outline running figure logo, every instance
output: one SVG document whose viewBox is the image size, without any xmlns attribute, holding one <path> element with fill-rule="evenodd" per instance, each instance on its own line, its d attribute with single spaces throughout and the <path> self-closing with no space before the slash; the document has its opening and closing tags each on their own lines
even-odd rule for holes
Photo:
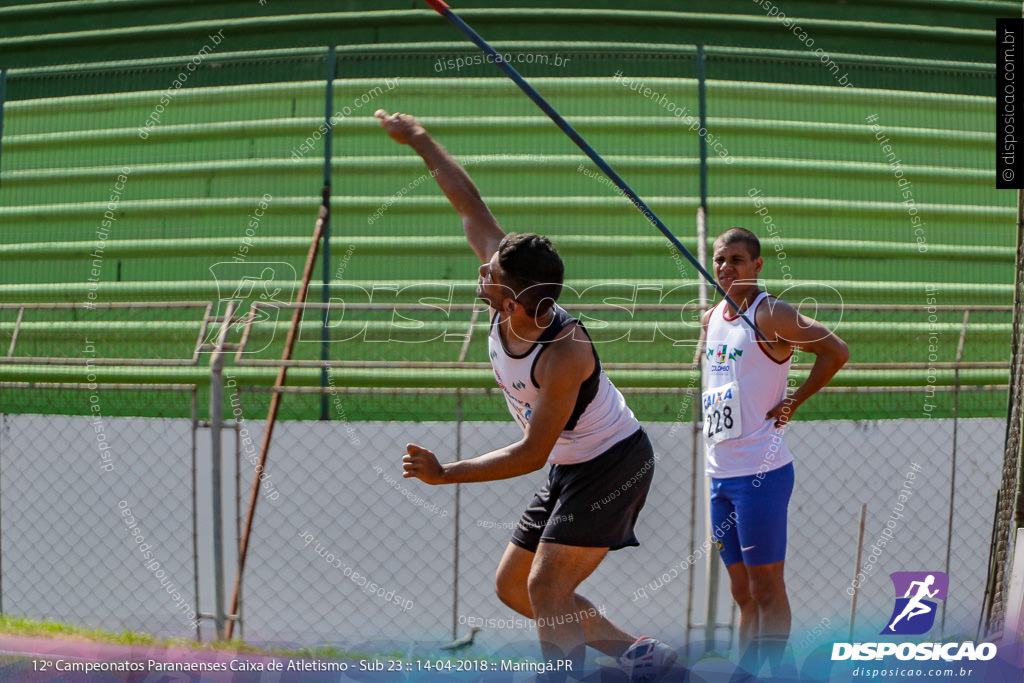
<svg viewBox="0 0 1024 683">
<path fill-rule="evenodd" d="M 933 626 L 937 609 L 937 601 L 946 599 L 949 580 L 944 572 L 895 572 L 890 575 L 894 585 L 896 595 L 895 606 L 889 623 L 880 634 L 919 635 L 928 632 Z"/>
</svg>

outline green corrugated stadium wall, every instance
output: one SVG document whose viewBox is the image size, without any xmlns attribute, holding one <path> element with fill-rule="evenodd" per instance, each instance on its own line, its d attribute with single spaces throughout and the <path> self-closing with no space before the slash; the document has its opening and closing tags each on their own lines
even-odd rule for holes
<svg viewBox="0 0 1024 683">
<path fill-rule="evenodd" d="M 470 302 L 474 260 L 462 244 L 457 221 L 413 154 L 388 140 L 369 116 L 377 106 L 416 113 L 455 154 L 472 160 L 471 173 L 506 229 L 549 233 L 564 252 L 575 291 L 610 281 L 674 289 L 670 304 L 691 299 L 661 239 L 627 202 L 578 168 L 594 168 L 515 87 L 486 64 L 440 74 L 437 59 L 474 56 L 446 23 L 412 3 L 340 3 L 269 3 L 256 14 L 254 3 L 132 3 L 61 3 L 61 22 L 37 6 L 0 8 L 0 64 L 28 69 L 10 71 L 3 140 L 0 234 L 4 267 L 1 301 L 84 301 L 94 231 L 119 167 L 132 169 L 105 257 L 100 300 L 212 300 L 218 295 L 208 266 L 231 257 L 262 194 L 273 195 L 251 258 L 287 261 L 300 270 L 323 172 L 320 147 L 298 162 L 289 157 L 323 117 L 324 49 L 286 49 L 271 59 L 237 51 L 352 42 L 339 48 L 335 109 L 378 86 L 382 94 L 334 128 L 333 273 L 349 248 L 344 287 L 433 282 L 441 286 L 406 290 L 404 298 L 458 286 L 457 301 Z M 924 303 L 923 283 L 938 283 L 942 305 L 998 304 L 1011 302 L 1013 197 L 993 190 L 992 17 L 1013 13 L 1009 2 L 906 2 L 898 3 L 786 3 L 857 88 L 834 88 L 836 76 L 758 3 L 687 3 L 685 15 L 658 14 L 667 3 L 637 2 L 625 15 L 611 12 L 612 3 L 588 3 L 589 12 L 549 11 L 514 3 L 464 3 L 466 18 L 503 51 L 556 53 L 574 67 L 522 65 L 521 69 L 693 250 L 693 217 L 697 202 L 697 139 L 681 119 L 611 79 L 619 69 L 695 115 L 697 105 L 693 40 L 708 46 L 708 127 L 726 142 L 733 164 L 712 157 L 709 172 L 711 230 L 754 222 L 751 188 L 762 188 L 798 281 L 831 283 L 848 303 Z M 109 340 L 103 355 L 182 357 L 190 353 L 197 329 L 195 316 L 93 314 L 94 333 Z M 880 322 L 870 312 L 846 311 L 841 329 L 858 362 L 920 362 L 921 314 Z M 80 356 L 83 327 L 63 314 L 37 314 L 23 326 L 18 354 Z M 490 386 L 489 372 L 337 372 L 332 375 L 339 386 Z M 456 360 L 458 339 L 425 344 L 339 343 L 331 348 L 336 360 Z M 891 170 L 865 119 L 873 113 L 895 143 L 927 226 L 928 252 L 919 252 Z M 137 133 L 184 62 L 220 28 L 225 41 L 174 98 L 146 140 Z M 1004 361 L 1009 319 L 991 315 L 972 328 L 965 361 Z M 689 363 L 668 343 L 617 343 L 600 347 L 605 362 Z M 423 334 L 399 329 L 388 319 L 372 323 L 366 334 L 375 339 L 462 332 L 469 314 L 431 317 Z M 168 371 L 107 370 L 109 379 L 204 382 L 203 367 Z M 7 365 L 3 377 L 30 381 L 79 381 L 82 370 Z M 614 373 L 623 386 L 683 386 L 688 374 L 633 370 Z M 921 371 L 845 373 L 849 384 L 919 386 Z M 613 340 L 631 325 L 635 339 L 649 334 L 654 318 L 616 317 L 602 334 Z M 864 402 L 863 417 L 913 413 L 913 399 Z M 674 419 L 673 399 L 637 398 L 646 419 Z M 992 396 L 962 405 L 960 414 L 998 414 L 1005 404 Z M 975 369 L 961 374 L 971 384 L 1000 384 L 1005 372 Z M 657 326 L 674 339 L 691 339 L 695 328 L 677 319 Z M 101 68 L 45 65 L 143 57 L 149 60 Z M 785 290 L 778 261 L 768 259 L 764 275 L 775 292 Z M 370 226 L 367 220 L 394 192 L 417 183 Z M 477 417 L 500 417 L 502 406 L 485 398 L 470 413 Z M 348 412 L 352 420 L 373 416 L 381 406 L 370 400 Z M 820 398 L 812 416 L 833 416 L 837 399 Z M 408 417 L 450 416 L 443 401 Z M 0 318 L 0 343 L 10 339 L 15 311 Z M 238 370 L 258 383 L 270 383 L 273 371 Z M 288 400 L 291 416 L 311 416 L 307 402 Z M 942 321 L 947 340 L 959 333 L 958 314 Z M 316 385 L 319 373 L 295 371 L 291 381 Z M 317 344 L 299 344 L 299 357 L 316 358 Z M 331 334 L 350 337 L 356 330 L 342 320 Z M 482 359 L 482 335 L 478 334 L 468 358 Z M 53 33 L 46 41 L 21 38 L 29 32 Z M 260 355 L 271 359 L 281 351 L 277 342 Z M 628 41 L 566 45 L 568 27 L 572 41 Z M 318 337 L 312 322 L 304 336 Z"/>
</svg>

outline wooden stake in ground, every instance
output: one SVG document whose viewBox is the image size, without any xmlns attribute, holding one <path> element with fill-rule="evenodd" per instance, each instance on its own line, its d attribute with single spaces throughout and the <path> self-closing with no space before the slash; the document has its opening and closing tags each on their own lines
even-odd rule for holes
<svg viewBox="0 0 1024 683">
<path fill-rule="evenodd" d="M 255 509 L 258 500 L 261 484 L 260 473 L 265 471 L 268 452 L 282 396 L 280 390 L 285 384 L 288 366 L 284 364 L 280 367 L 275 383 L 269 406 L 266 426 L 262 440 L 259 461 L 254 478 L 244 526 L 240 542 L 237 568 L 226 630 L 226 640 L 232 640 L 234 625 L 237 619 L 241 585 L 253 522 Z M 295 303 L 300 305 L 294 309 L 290 326 L 286 337 L 282 360 L 287 362 L 291 359 L 303 312 L 301 304 L 305 303 L 308 288 L 329 212 L 330 187 L 325 185 L 323 191 L 323 201 L 320 207 L 311 244 L 307 256 L 302 276 L 301 284 Z"/>
</svg>

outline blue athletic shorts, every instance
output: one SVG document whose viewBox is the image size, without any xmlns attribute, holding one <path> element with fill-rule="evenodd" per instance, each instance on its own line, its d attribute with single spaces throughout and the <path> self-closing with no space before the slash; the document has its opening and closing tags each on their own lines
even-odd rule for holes
<svg viewBox="0 0 1024 683">
<path fill-rule="evenodd" d="M 786 551 L 788 505 L 794 484 L 794 465 L 790 463 L 780 468 L 756 475 L 711 480 L 710 508 L 712 525 L 712 541 L 717 544 L 726 567 L 740 561 L 749 566 L 764 565 L 784 560 Z"/>
</svg>

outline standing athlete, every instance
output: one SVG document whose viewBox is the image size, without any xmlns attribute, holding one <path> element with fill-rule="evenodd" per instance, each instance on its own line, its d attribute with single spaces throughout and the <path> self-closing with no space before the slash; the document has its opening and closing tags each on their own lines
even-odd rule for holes
<svg viewBox="0 0 1024 683">
<path fill-rule="evenodd" d="M 524 432 L 519 441 L 471 459 L 440 464 L 433 452 L 411 443 L 404 458 L 404 477 L 416 477 L 431 485 L 500 480 L 527 474 L 551 463 L 547 483 L 534 495 L 515 530 L 496 571 L 496 593 L 503 603 L 536 622 L 542 653 L 548 664 L 570 658 L 574 677 L 582 677 L 585 644 L 616 658 L 635 680 L 657 680 L 677 658 L 671 647 L 647 637 L 637 639 L 600 614 L 590 601 L 574 592 L 611 550 L 638 545 L 633 529 L 653 478 L 654 455 L 651 442 L 618 391 L 603 372 L 594 347 L 584 327 L 555 303 L 562 289 L 563 263 L 548 239 L 534 234 L 504 234 L 464 169 L 409 115 L 378 111 L 374 114 L 396 142 L 409 145 L 423 158 L 440 187 L 461 218 L 467 241 L 481 262 L 477 294 L 491 309 L 488 350 L 494 372 L 512 415 Z M 613 492 L 619 493 L 605 504 L 599 502 Z"/>
<path fill-rule="evenodd" d="M 795 308 L 757 288 L 757 277 L 763 265 L 758 237 L 747 229 L 733 228 L 719 235 L 713 246 L 714 277 L 742 311 L 759 328 L 771 344 L 770 349 L 724 300 L 701 316 L 705 335 L 703 413 L 707 465 L 706 472 L 711 478 L 711 522 L 730 581 L 732 594 L 739 607 L 739 640 L 743 668 L 760 668 L 765 659 L 778 667 L 790 633 L 791 615 L 783 577 L 786 545 L 787 509 L 794 482 L 793 457 L 782 439 L 784 427 L 801 404 L 827 384 L 850 357 L 846 344 L 825 326 L 797 312 Z M 797 349 L 816 355 L 814 365 L 804 383 L 787 398 L 787 381 L 793 353 Z"/>
</svg>

